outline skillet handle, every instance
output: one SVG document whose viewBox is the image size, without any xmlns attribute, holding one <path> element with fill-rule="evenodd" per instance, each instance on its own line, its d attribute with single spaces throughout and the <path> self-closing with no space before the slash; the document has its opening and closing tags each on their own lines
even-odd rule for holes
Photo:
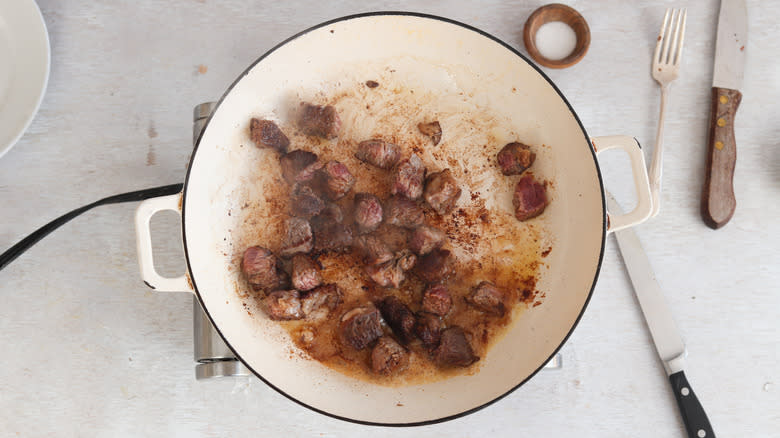
<svg viewBox="0 0 780 438">
<path fill-rule="evenodd" d="M 637 198 L 637 205 L 632 211 L 622 214 L 615 214 L 607 213 L 607 233 L 611 233 L 621 229 L 637 225 L 645 221 L 651 216 L 653 208 L 649 181 L 643 153 L 637 139 L 627 136 L 605 136 L 591 139 L 593 145 L 597 155 L 611 149 L 623 149 L 630 158 Z"/>
<path fill-rule="evenodd" d="M 156 291 L 167 292 L 195 292 L 185 274 L 175 278 L 164 277 L 157 273 L 154 263 L 150 229 L 150 220 L 156 213 L 166 210 L 174 211 L 181 214 L 179 204 L 182 193 L 152 198 L 141 203 L 137 209 L 135 218 L 137 247 L 141 276 L 145 284 Z"/>
</svg>

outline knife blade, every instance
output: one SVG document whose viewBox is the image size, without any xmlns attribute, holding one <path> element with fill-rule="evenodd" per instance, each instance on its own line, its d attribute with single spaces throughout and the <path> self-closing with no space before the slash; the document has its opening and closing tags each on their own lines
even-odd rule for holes
<svg viewBox="0 0 780 438">
<path fill-rule="evenodd" d="M 636 233 L 631 228 L 627 228 L 614 232 L 623 260 L 630 277 L 632 285 L 658 354 L 662 361 L 672 386 L 685 427 L 690 438 L 715 437 L 712 427 L 705 412 L 688 381 L 684 373 L 684 364 L 687 353 L 684 343 L 647 256 Z M 622 209 L 612 195 L 607 192 L 607 202 L 609 211 L 618 214 L 622 214 Z"/>
<path fill-rule="evenodd" d="M 701 209 L 704 222 L 713 229 L 717 229 L 728 223 L 737 207 L 733 189 L 733 180 L 736 157 L 736 144 L 734 132 L 734 119 L 742 97 L 740 90 L 744 74 L 745 52 L 747 44 L 747 12 L 745 0 L 722 0 L 720 6 L 713 74 L 708 146 L 708 155 Z"/>
</svg>

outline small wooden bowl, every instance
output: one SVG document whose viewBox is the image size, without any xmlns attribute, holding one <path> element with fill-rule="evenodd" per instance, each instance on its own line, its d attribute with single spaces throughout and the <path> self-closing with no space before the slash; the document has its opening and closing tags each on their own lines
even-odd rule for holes
<svg viewBox="0 0 780 438">
<path fill-rule="evenodd" d="M 576 10 L 566 5 L 556 3 L 543 6 L 534 11 L 525 23 L 523 35 L 524 43 L 529 54 L 535 61 L 544 66 L 558 69 L 570 67 L 580 61 L 587 52 L 590 42 L 590 32 L 587 22 Z M 543 24 L 555 21 L 563 22 L 572 28 L 577 38 L 577 42 L 571 54 L 561 60 L 551 60 L 542 56 L 536 45 L 536 33 Z"/>
</svg>

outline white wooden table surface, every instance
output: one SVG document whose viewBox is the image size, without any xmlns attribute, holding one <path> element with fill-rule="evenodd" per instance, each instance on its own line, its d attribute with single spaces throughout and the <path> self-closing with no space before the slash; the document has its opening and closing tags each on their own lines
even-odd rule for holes
<svg viewBox="0 0 780 438">
<path fill-rule="evenodd" d="M 544 372 L 501 401 L 474 414 L 447 423 L 411 429 L 373 428 L 331 419 L 293 403 L 253 378 L 194 381 L 190 295 L 152 293 L 138 276 L 132 220 L 135 204 L 102 207 L 67 225 L 0 272 L 0 436 L 281 436 L 434 436 L 667 437 L 684 436 L 681 420 L 612 239 L 607 246 L 601 278 L 584 318 L 563 350 L 564 369 Z M 735 123 L 739 155 L 736 171 L 737 212 L 728 226 L 715 232 L 704 226 L 699 215 L 718 1 L 569 1 L 588 19 L 593 40 L 587 56 L 575 67 L 561 71 L 546 70 L 573 105 L 591 135 L 626 134 L 636 136 L 651 154 L 660 92 L 650 76 L 650 56 L 665 7 L 688 6 L 689 19 L 682 75 L 673 88 L 667 128 L 662 214 L 638 228 L 689 347 L 688 376 L 720 437 L 775 437 L 780 435 L 780 158 L 780 56 L 780 2 L 748 0 L 750 31 L 743 101 Z M 327 19 L 370 10 L 412 10 L 442 15 L 480 27 L 522 50 L 522 25 L 539 1 L 379 1 L 327 2 L 169 1 L 101 2 L 72 0 L 39 0 L 50 34 L 52 50 L 51 79 L 40 111 L 24 138 L 0 161 L 0 251 L 46 222 L 71 209 L 107 195 L 182 181 L 191 147 L 191 108 L 199 102 L 217 99 L 240 72 L 267 49 L 296 32 Z M 175 216 L 156 219 L 155 232 L 168 274 L 183 269 Z M 611 188 L 625 194 L 629 175 L 624 158 L 612 157 L 603 168 Z"/>
</svg>

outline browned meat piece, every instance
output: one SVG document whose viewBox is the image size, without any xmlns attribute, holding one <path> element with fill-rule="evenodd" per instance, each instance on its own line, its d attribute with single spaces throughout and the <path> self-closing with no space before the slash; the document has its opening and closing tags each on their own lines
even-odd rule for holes
<svg viewBox="0 0 780 438">
<path fill-rule="evenodd" d="M 529 146 L 518 142 L 513 142 L 506 145 L 502 149 L 497 155 L 497 161 L 503 175 L 517 175 L 521 174 L 532 165 L 535 159 L 535 154 L 531 151 Z"/>
<path fill-rule="evenodd" d="M 341 125 L 341 121 L 335 107 L 330 105 L 326 106 L 320 106 L 302 102 L 302 106 L 298 123 L 299 128 L 307 135 L 318 136 L 327 139 L 337 138 Z"/>
<path fill-rule="evenodd" d="M 297 216 L 308 218 L 319 214 L 324 209 L 325 205 L 324 201 L 318 197 L 310 187 L 305 185 L 296 184 L 293 190 L 291 198 L 291 211 Z"/>
<path fill-rule="evenodd" d="M 489 281 L 482 281 L 471 292 L 466 299 L 469 304 L 486 313 L 497 316 L 503 316 L 506 310 L 505 302 L 506 298 L 504 292 Z"/>
<path fill-rule="evenodd" d="M 398 196 L 391 196 L 386 202 L 384 208 L 385 222 L 389 224 L 411 229 L 422 225 L 424 218 L 423 210 L 414 201 Z"/>
<path fill-rule="evenodd" d="M 322 278 L 320 273 L 318 264 L 312 260 L 309 256 L 300 253 L 294 255 L 292 259 L 291 281 L 294 288 L 300 291 L 307 291 L 319 286 L 322 282 Z"/>
<path fill-rule="evenodd" d="M 364 234 L 376 230 L 383 218 L 383 210 L 380 201 L 375 195 L 367 193 L 356 193 L 354 200 L 355 204 L 354 211 L 354 218 L 359 232 Z"/>
<path fill-rule="evenodd" d="M 343 252 L 348 252 L 353 242 L 353 232 L 351 228 L 342 224 L 343 220 L 343 213 L 341 209 L 338 205 L 331 203 L 327 203 L 321 213 L 311 219 L 311 226 L 314 236 L 314 249 L 318 251 Z"/>
<path fill-rule="evenodd" d="M 450 310 L 452 306 L 452 299 L 449 291 L 447 287 L 441 284 L 435 284 L 427 287 L 423 294 L 422 301 L 422 310 L 440 316 L 445 316 Z"/>
<path fill-rule="evenodd" d="M 393 195 L 397 194 L 412 200 L 416 200 L 422 195 L 426 169 L 420 158 L 416 154 L 412 154 L 410 158 L 401 161 L 396 168 L 395 179 L 391 191 Z"/>
<path fill-rule="evenodd" d="M 480 359 L 475 355 L 463 329 L 458 326 L 453 326 L 446 329 L 442 332 L 439 345 L 434 352 L 434 360 L 439 366 L 446 367 L 466 367 Z"/>
<path fill-rule="evenodd" d="M 319 215 L 311 221 L 318 220 L 339 223 L 339 224 L 343 222 L 344 217 L 342 209 L 337 204 L 331 203 L 326 203 L 325 207 Z M 314 225 L 314 223 L 311 224 Z"/>
<path fill-rule="evenodd" d="M 371 362 L 372 370 L 378 374 L 387 376 L 401 372 L 406 369 L 409 363 L 409 354 L 405 349 L 389 336 L 384 336 L 379 339 L 373 349 L 371 355 Z"/>
<path fill-rule="evenodd" d="M 425 255 L 418 258 L 414 271 L 420 279 L 426 283 L 435 283 L 444 280 L 453 273 L 454 261 L 449 250 L 441 249 L 436 249 Z"/>
<path fill-rule="evenodd" d="M 403 271 L 407 271 L 413 268 L 417 260 L 417 256 L 408 250 L 403 250 L 395 254 L 396 256 L 397 264 Z"/>
<path fill-rule="evenodd" d="M 313 187 L 317 190 L 323 193 L 329 199 L 334 201 L 340 199 L 350 191 L 355 182 L 355 178 L 350 172 L 347 166 L 337 161 L 330 161 L 315 175 Z"/>
<path fill-rule="evenodd" d="M 403 250 L 396 253 L 392 260 L 379 264 L 370 265 L 366 266 L 365 271 L 374 282 L 383 287 L 389 287 L 398 288 L 403 281 L 405 280 L 406 276 L 405 272 L 411 269 L 415 265 L 417 258 L 414 254 L 407 250 Z"/>
<path fill-rule="evenodd" d="M 410 230 L 383 222 L 377 230 L 373 234 L 379 237 L 387 246 L 391 252 L 396 253 L 405 249 L 408 247 L 408 241 L 410 233 Z"/>
<path fill-rule="evenodd" d="M 440 341 L 441 333 L 444 327 L 443 323 L 439 317 L 429 313 L 423 312 L 418 314 L 414 329 L 417 336 L 422 342 L 424 347 L 431 350 L 437 347 Z"/>
<path fill-rule="evenodd" d="M 438 213 L 442 215 L 451 212 L 462 193 L 449 169 L 444 170 L 427 176 L 424 192 L 424 197 L 428 204 Z"/>
<path fill-rule="evenodd" d="M 291 287 L 289 274 L 285 272 L 280 264 L 277 269 L 278 282 L 275 286 L 269 287 L 263 287 L 259 285 L 255 284 L 250 284 L 251 289 L 256 292 L 261 291 L 267 294 L 269 291 L 280 290 L 285 290 Z"/>
<path fill-rule="evenodd" d="M 331 223 L 322 225 L 317 227 L 313 227 L 313 231 L 315 236 L 314 248 L 318 251 L 335 252 L 343 253 L 348 252 L 352 245 L 353 241 L 353 232 L 351 228 L 342 224 L 336 223 Z"/>
<path fill-rule="evenodd" d="M 409 248 L 418 255 L 424 255 L 435 249 L 441 247 L 444 243 L 446 239 L 446 234 L 442 231 L 436 228 L 426 225 L 422 225 L 414 230 L 409 239 Z"/>
<path fill-rule="evenodd" d="M 282 175 L 289 184 L 293 184 L 297 182 L 305 182 L 311 180 L 314 176 L 317 170 L 321 169 L 324 163 L 318 160 L 318 156 L 314 153 L 302 150 L 293 150 L 280 158 L 280 163 Z"/>
<path fill-rule="evenodd" d="M 402 282 L 406 279 L 405 273 L 394 259 L 384 263 L 375 265 L 369 265 L 365 267 L 365 271 L 372 280 L 379 286 L 390 288 L 398 288 Z"/>
<path fill-rule="evenodd" d="M 277 290 L 267 295 L 263 300 L 263 306 L 270 319 L 275 320 L 295 320 L 303 318 L 303 314 L 301 310 L 301 303 L 298 291 L 294 290 Z"/>
<path fill-rule="evenodd" d="M 365 307 L 357 307 L 347 312 L 341 317 L 340 328 L 341 335 L 344 341 L 356 349 L 361 350 L 365 348 L 383 334 L 382 327 L 382 320 L 379 312 L 374 306 L 367 306 Z"/>
<path fill-rule="evenodd" d="M 422 134 L 431 137 L 434 145 L 438 145 L 441 139 L 442 134 L 442 130 L 440 125 L 438 121 L 427 123 L 419 123 L 418 128 Z"/>
<path fill-rule="evenodd" d="M 275 255 L 268 249 L 258 246 L 254 246 L 248 248 L 244 253 L 241 266 L 242 271 L 249 284 L 256 290 L 261 290 L 270 291 L 282 286 L 285 279 L 283 273 L 279 267 L 279 262 Z"/>
<path fill-rule="evenodd" d="M 371 139 L 359 143 L 355 156 L 360 160 L 383 169 L 390 169 L 397 163 L 401 155 L 400 147 L 392 143 L 387 142 L 380 139 Z"/>
<path fill-rule="evenodd" d="M 319 229 L 320 230 L 327 226 L 335 224 L 341 224 L 344 218 L 342 209 L 336 204 L 330 202 L 326 202 L 324 207 L 319 214 L 310 219 L 310 223 L 313 231 L 317 234 Z"/>
<path fill-rule="evenodd" d="M 342 293 L 336 284 L 327 284 L 318 287 L 308 292 L 301 297 L 301 309 L 307 320 L 322 320 L 334 309 L 341 303 Z"/>
<path fill-rule="evenodd" d="M 383 318 L 393 331 L 396 336 L 405 344 L 409 343 L 414 337 L 414 327 L 416 319 L 412 311 L 402 302 L 396 296 L 388 296 L 375 304 L 380 311 Z"/>
<path fill-rule="evenodd" d="M 289 145 L 289 139 L 273 121 L 252 118 L 250 122 L 250 135 L 253 142 L 259 147 L 266 147 L 274 149 L 282 153 L 286 153 Z"/>
<path fill-rule="evenodd" d="M 361 236 L 356 239 L 357 249 L 362 256 L 365 264 L 370 265 L 375 265 L 387 262 L 394 258 L 394 254 L 385 242 L 378 236 L 374 234 L 370 234 Z"/>
<path fill-rule="evenodd" d="M 290 257 L 296 253 L 309 253 L 313 247 L 313 240 L 312 231 L 309 222 L 303 218 L 291 217 L 286 221 L 286 234 L 281 246 L 279 252 L 282 257 Z"/>
<path fill-rule="evenodd" d="M 515 215 L 518 220 L 523 221 L 540 215 L 545 209 L 548 203 L 545 185 L 536 181 L 531 173 L 521 177 L 516 186 L 513 198 L 513 205 L 515 209 Z"/>
</svg>

